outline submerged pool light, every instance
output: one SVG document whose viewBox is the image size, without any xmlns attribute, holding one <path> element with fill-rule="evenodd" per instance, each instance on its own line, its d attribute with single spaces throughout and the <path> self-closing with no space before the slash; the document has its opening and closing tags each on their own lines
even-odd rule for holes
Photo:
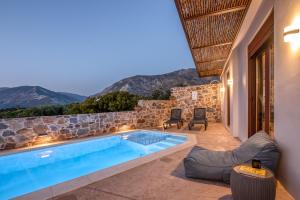
<svg viewBox="0 0 300 200">
<path fill-rule="evenodd" d="M 51 150 L 46 151 L 42 152 L 39 154 L 40 158 L 45 158 L 50 157 L 50 155 L 54 152 Z"/>
</svg>

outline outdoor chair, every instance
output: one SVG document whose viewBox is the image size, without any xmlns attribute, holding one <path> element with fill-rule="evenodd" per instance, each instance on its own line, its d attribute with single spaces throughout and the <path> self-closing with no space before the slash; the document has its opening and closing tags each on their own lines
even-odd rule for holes
<svg viewBox="0 0 300 200">
<path fill-rule="evenodd" d="M 172 125 L 172 124 L 176 124 L 178 129 L 180 129 L 183 125 L 183 121 L 181 117 L 182 110 L 180 109 L 172 109 L 171 112 L 171 116 L 169 120 L 165 122 L 164 122 L 163 126 L 165 130 L 166 129 Z"/>
<path fill-rule="evenodd" d="M 194 110 L 194 114 L 193 119 L 189 122 L 188 126 L 190 131 L 194 125 L 197 124 L 203 124 L 205 126 L 205 130 L 206 130 L 208 125 L 208 121 L 206 115 L 206 108 L 195 108 Z"/>
<path fill-rule="evenodd" d="M 258 160 L 261 162 L 261 166 L 270 169 L 275 173 L 280 155 L 279 147 L 276 142 L 266 133 L 261 131 L 252 136 L 239 147 L 231 151 L 214 151 L 206 149 L 201 147 L 195 146 L 184 160 L 185 173 L 186 177 L 204 179 L 229 183 L 230 179 L 230 175 L 232 170 L 234 166 L 242 164 L 251 164 L 252 160 Z"/>
</svg>

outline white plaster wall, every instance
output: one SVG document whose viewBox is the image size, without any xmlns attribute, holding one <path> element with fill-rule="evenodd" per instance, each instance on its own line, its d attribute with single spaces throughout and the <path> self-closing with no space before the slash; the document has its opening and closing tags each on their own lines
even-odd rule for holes
<svg viewBox="0 0 300 200">
<path fill-rule="evenodd" d="M 230 56 L 229 60 L 227 64 L 228 69 L 232 71 L 233 84 L 231 98 L 232 102 L 231 111 L 231 125 L 230 129 L 232 134 L 238 137 L 244 142 L 248 137 L 248 74 L 248 46 L 254 37 L 257 32 L 263 24 L 267 18 L 273 7 L 274 1 L 272 0 L 254 0 L 250 6 L 249 11 L 246 17 L 240 33 L 237 39 L 237 43 L 235 43 L 235 47 Z M 226 75 L 224 72 L 223 79 Z M 226 98 L 224 101 L 226 102 Z M 226 112 L 224 115 L 226 116 Z"/>
<path fill-rule="evenodd" d="M 275 17 L 274 18 L 275 25 L 274 29 L 275 31 L 274 35 L 275 39 L 274 51 L 275 59 L 274 61 L 275 65 L 275 80 L 274 84 L 275 104 L 275 137 L 279 144 L 282 150 L 282 157 L 279 174 L 281 180 L 285 186 L 296 199 L 300 199 L 300 47 L 297 51 L 293 51 L 288 44 L 283 42 L 283 28 L 291 24 L 296 17 L 300 17 L 300 0 L 276 0 L 274 8 Z"/>
<path fill-rule="evenodd" d="M 235 48 L 231 54 L 231 58 L 228 63 L 227 70 L 224 74 L 223 80 L 223 84 L 226 91 L 225 92 L 223 98 L 224 105 L 223 106 L 224 113 L 223 114 L 223 122 L 225 126 L 229 129 L 233 136 L 238 137 L 238 123 L 233 122 L 238 116 L 238 109 L 239 111 L 238 103 L 239 105 L 238 97 L 238 93 L 232 91 L 237 91 L 239 87 L 238 81 L 239 80 L 233 77 L 237 77 L 237 72 L 238 72 L 237 68 L 238 64 L 237 62 L 238 58 L 237 57 L 237 52 Z M 230 74 L 231 80 L 233 80 L 233 84 L 230 86 L 231 90 L 229 96 L 230 94 L 230 108 L 232 108 L 228 111 L 227 108 L 227 93 L 228 95 L 227 86 L 227 77 L 228 71 Z M 231 112 L 230 113 L 230 126 L 227 125 L 227 112 Z"/>
<path fill-rule="evenodd" d="M 282 159 L 280 163 L 279 171 L 278 175 L 280 180 L 287 189 L 296 199 L 300 199 L 300 106 L 300 48 L 297 52 L 293 52 L 288 44 L 283 42 L 283 31 L 284 27 L 290 25 L 296 16 L 300 17 L 300 0 L 253 0 L 240 33 L 235 44 L 235 48 L 230 56 L 227 66 L 229 70 L 232 70 L 233 79 L 234 83 L 233 87 L 232 100 L 233 107 L 231 107 L 232 125 L 230 129 L 233 135 L 236 135 L 243 141 L 248 138 L 248 81 L 248 55 L 247 50 L 248 46 L 274 7 L 274 37 L 275 58 L 274 62 L 275 74 L 275 139 L 279 144 L 282 151 Z M 223 79 L 226 79 L 226 73 L 223 73 Z M 226 97 L 223 106 L 226 107 Z M 226 116 L 226 108 L 222 108 L 225 111 L 224 116 Z"/>
<path fill-rule="evenodd" d="M 240 108 L 239 93 L 233 91 L 239 91 L 241 86 L 239 77 L 240 69 L 240 63 L 238 62 L 239 58 L 239 48 L 236 48 L 233 52 L 231 58 L 231 67 L 232 73 L 231 71 L 233 81 L 232 90 L 232 107 L 231 111 L 232 123 L 231 128 L 232 126 L 232 132 L 233 136 L 238 137 L 239 137 L 241 123 L 236 123 L 236 119 L 240 119 Z"/>
</svg>

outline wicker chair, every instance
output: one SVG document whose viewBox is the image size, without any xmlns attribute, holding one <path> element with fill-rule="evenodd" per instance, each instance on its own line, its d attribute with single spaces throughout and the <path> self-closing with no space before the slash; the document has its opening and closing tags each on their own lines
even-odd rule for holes
<svg viewBox="0 0 300 200">
<path fill-rule="evenodd" d="M 188 126 L 190 131 L 194 125 L 197 124 L 204 124 L 205 128 L 206 131 L 208 125 L 208 121 L 206 117 L 206 108 L 195 108 L 194 110 L 194 114 L 193 118 L 190 122 Z"/>
<path fill-rule="evenodd" d="M 172 125 L 173 124 L 177 124 L 177 128 L 180 129 L 183 125 L 183 121 L 181 117 L 182 110 L 180 109 L 172 109 L 171 112 L 171 116 L 169 120 L 165 122 L 164 122 L 163 126 L 165 130 L 166 129 Z"/>
</svg>

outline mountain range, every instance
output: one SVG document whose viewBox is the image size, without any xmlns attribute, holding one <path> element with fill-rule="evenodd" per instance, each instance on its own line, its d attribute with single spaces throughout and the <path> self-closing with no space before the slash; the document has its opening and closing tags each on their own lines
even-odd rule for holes
<svg viewBox="0 0 300 200">
<path fill-rule="evenodd" d="M 166 91 L 173 87 L 180 86 L 185 86 L 207 84 L 215 81 L 219 81 L 219 77 L 213 77 L 199 78 L 196 69 L 191 68 L 189 69 L 184 69 L 160 75 L 139 75 L 126 78 L 115 83 L 98 93 L 91 96 L 99 96 L 116 91 L 126 91 L 133 94 L 146 97 L 151 96 L 154 91 L 157 90 Z M 15 108 L 27 108 L 46 105 L 62 105 L 84 101 L 87 97 L 75 94 L 63 92 L 55 92 L 39 86 L 21 86 L 19 87 L 0 87 L 0 109 Z"/>
<path fill-rule="evenodd" d="M 43 88 L 39 86 L 21 86 L 19 87 L 11 87 L 13 88 L 4 87 L 0 88 L 0 109 L 15 108 L 17 107 L 22 108 L 26 108 L 45 105 L 61 105 L 84 101 L 87 97 L 70 93 L 60 92 L 56 92 Z"/>
<path fill-rule="evenodd" d="M 180 86 L 186 86 L 195 85 L 208 84 L 214 81 L 219 81 L 219 77 L 210 77 L 200 78 L 195 68 L 190 68 L 188 69 L 183 69 L 169 73 L 164 74 L 160 75 L 149 75 L 147 76 L 143 75 L 139 75 L 126 78 L 115 83 L 105 89 L 99 93 L 93 96 L 100 96 L 110 92 L 119 91 L 126 91 L 130 93 L 138 95 L 147 97 L 152 95 L 153 91 L 157 90 L 161 90 L 166 91 L 173 87 Z"/>
</svg>

